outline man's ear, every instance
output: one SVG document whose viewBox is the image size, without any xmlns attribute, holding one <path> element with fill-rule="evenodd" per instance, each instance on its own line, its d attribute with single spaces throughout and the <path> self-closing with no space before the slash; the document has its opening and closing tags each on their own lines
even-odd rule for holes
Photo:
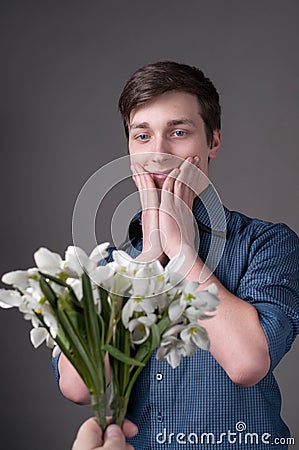
<svg viewBox="0 0 299 450">
<path fill-rule="evenodd" d="M 211 144 L 209 151 L 209 157 L 210 159 L 214 159 L 216 158 L 221 147 L 222 140 L 221 137 L 221 130 L 217 129 L 213 131 L 213 136 Z"/>
</svg>

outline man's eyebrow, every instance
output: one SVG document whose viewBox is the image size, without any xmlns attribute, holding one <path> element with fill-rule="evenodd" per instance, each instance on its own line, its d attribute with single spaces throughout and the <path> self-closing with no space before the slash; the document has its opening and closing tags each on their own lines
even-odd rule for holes
<svg viewBox="0 0 299 450">
<path fill-rule="evenodd" d="M 142 129 L 149 128 L 149 123 L 145 122 L 139 123 L 134 123 L 134 122 L 128 126 L 130 127 L 128 128 L 133 129 Z"/>
<path fill-rule="evenodd" d="M 174 119 L 167 122 L 167 126 L 172 127 L 170 126 L 186 125 L 190 125 L 195 128 L 196 127 L 195 123 L 191 120 L 186 118 L 181 118 L 179 119 Z"/>
<path fill-rule="evenodd" d="M 174 119 L 167 121 L 167 125 L 168 127 L 182 125 L 189 125 L 195 128 L 196 127 L 195 123 L 191 120 L 186 118 L 182 118 L 178 119 Z M 145 129 L 150 127 L 150 126 L 148 122 L 134 123 L 134 122 L 128 126 L 131 129 Z"/>
</svg>

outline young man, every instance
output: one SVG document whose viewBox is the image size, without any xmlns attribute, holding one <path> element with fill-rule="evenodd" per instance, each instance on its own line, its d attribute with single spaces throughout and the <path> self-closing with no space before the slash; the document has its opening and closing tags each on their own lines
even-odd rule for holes
<svg viewBox="0 0 299 450">
<path fill-rule="evenodd" d="M 159 361 L 153 356 L 137 381 L 130 402 L 128 418 L 138 425 L 139 433 L 131 442 L 137 450 L 169 448 L 176 449 L 198 443 L 201 449 L 217 448 L 229 449 L 233 444 L 236 449 L 267 449 L 274 440 L 282 438 L 275 449 L 285 449 L 289 430 L 280 417 L 280 393 L 272 371 L 291 346 L 298 332 L 299 320 L 299 270 L 298 266 L 299 244 L 297 236 L 285 225 L 265 222 L 225 209 L 226 241 L 219 263 L 213 272 L 208 273 L 206 262 L 212 235 L 220 232 L 212 228 L 206 206 L 212 201 L 211 188 L 198 173 L 208 176 L 209 160 L 216 158 L 221 145 L 219 96 L 211 81 L 197 68 L 173 62 L 160 62 L 140 68 L 127 83 L 120 97 L 119 107 L 123 118 L 132 162 L 133 178 L 140 194 L 143 213 L 135 216 L 129 226 L 130 254 L 143 261 L 158 259 L 165 264 L 181 251 L 185 256 L 183 271 L 189 280 L 203 280 L 202 289 L 212 282 L 217 285 L 221 302 L 214 317 L 203 323 L 211 340 L 210 352 L 199 350 L 190 358 L 183 358 L 179 367 L 174 370 L 166 363 Z M 77 402 L 88 402 L 88 396 L 82 382 L 65 358 L 61 356 L 59 363 L 60 387 L 65 396 Z M 195 244 L 194 218 L 197 224 L 200 239 L 199 246 Z"/>
</svg>

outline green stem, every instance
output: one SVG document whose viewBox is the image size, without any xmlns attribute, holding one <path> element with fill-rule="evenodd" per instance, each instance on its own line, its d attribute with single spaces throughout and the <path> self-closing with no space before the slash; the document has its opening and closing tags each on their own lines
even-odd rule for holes
<svg viewBox="0 0 299 450">
<path fill-rule="evenodd" d="M 135 366 L 134 369 L 133 375 L 131 376 L 130 381 L 125 391 L 125 396 L 129 398 L 131 394 L 132 389 L 137 378 L 141 371 L 142 371 L 143 367 L 137 366 Z M 147 355 L 142 361 L 145 365 L 150 358 L 154 350 L 151 350 Z"/>
<path fill-rule="evenodd" d="M 101 394 L 97 395 L 91 395 L 91 405 L 95 416 L 99 425 L 103 431 L 104 432 L 107 425 L 106 420 L 106 394 Z"/>
<path fill-rule="evenodd" d="M 117 425 L 121 427 L 126 414 L 129 398 L 128 396 L 120 396 L 117 394 L 115 394 L 111 403 L 110 406 L 112 413 L 112 423 Z"/>
</svg>

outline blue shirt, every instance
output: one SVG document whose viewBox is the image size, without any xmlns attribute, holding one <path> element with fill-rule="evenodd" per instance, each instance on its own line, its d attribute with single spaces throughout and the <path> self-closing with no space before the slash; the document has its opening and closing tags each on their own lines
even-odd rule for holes
<svg viewBox="0 0 299 450">
<path fill-rule="evenodd" d="M 299 239 L 287 226 L 249 218 L 242 214 L 225 209 L 226 238 L 222 256 L 214 274 L 231 293 L 253 305 L 257 310 L 269 347 L 271 359 L 271 369 L 264 379 L 253 387 L 244 387 L 234 384 L 209 352 L 199 349 L 194 356 L 183 358 L 179 367 L 174 370 L 168 363 L 157 361 L 154 354 L 136 382 L 129 405 L 128 418 L 139 426 L 139 434 L 130 441 L 136 450 L 187 449 L 269 449 L 269 445 L 280 440 L 281 444 L 275 445 L 275 449 L 288 449 L 284 443 L 291 434 L 280 416 L 281 400 L 279 389 L 272 371 L 290 348 L 298 332 L 299 322 Z M 200 238 L 199 256 L 205 261 L 209 252 L 212 234 L 216 235 L 215 254 L 218 240 L 219 247 L 223 248 L 223 230 L 221 224 L 212 224 L 221 230 L 211 230 L 211 219 L 204 204 L 217 216 L 219 203 L 214 197 L 212 189 L 208 189 L 194 201 L 193 213 L 198 225 Z M 142 248 L 142 232 L 140 213 L 130 223 L 129 236 L 134 248 L 128 246 L 127 250 L 134 258 Z"/>
<path fill-rule="evenodd" d="M 234 384 L 210 353 L 200 349 L 191 357 L 182 358 L 180 366 L 174 369 L 166 362 L 158 361 L 153 355 L 137 380 L 132 393 L 127 417 L 139 426 L 139 434 L 130 441 L 136 450 L 197 449 L 205 450 L 210 449 L 266 450 L 273 443 L 275 449 L 284 450 L 288 448 L 286 442 L 291 433 L 281 418 L 281 398 L 279 388 L 272 372 L 282 358 L 289 350 L 298 332 L 299 322 L 299 238 L 284 224 L 276 224 L 246 217 L 242 214 L 225 209 L 226 241 L 222 229 L 217 229 L 217 222 L 211 230 L 211 219 L 204 205 L 210 203 L 216 214 L 219 203 L 213 200 L 210 188 L 194 200 L 193 213 L 198 225 L 200 240 L 198 255 L 205 261 L 209 252 L 212 236 L 217 239 L 223 252 L 214 274 L 230 292 L 254 306 L 258 312 L 261 324 L 268 342 L 271 359 L 271 368 L 265 378 L 251 388 Z M 135 258 L 142 249 L 141 213 L 133 218 L 129 228 L 129 240 L 121 247 Z M 112 247 L 107 261 L 111 260 Z"/>
</svg>

